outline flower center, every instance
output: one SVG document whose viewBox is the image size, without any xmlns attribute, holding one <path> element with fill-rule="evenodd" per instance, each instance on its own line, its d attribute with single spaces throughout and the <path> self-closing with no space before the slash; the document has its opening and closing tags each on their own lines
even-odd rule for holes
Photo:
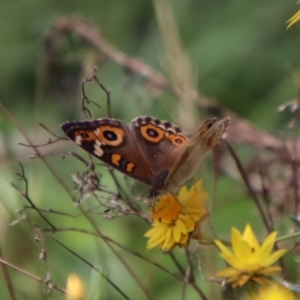
<svg viewBox="0 0 300 300">
<path fill-rule="evenodd" d="M 167 194 L 167 195 L 160 199 L 156 204 L 154 207 L 152 214 L 152 219 L 161 222 L 167 223 L 171 223 L 176 220 L 178 216 L 182 209 L 181 205 L 180 204 L 172 194 Z"/>
</svg>

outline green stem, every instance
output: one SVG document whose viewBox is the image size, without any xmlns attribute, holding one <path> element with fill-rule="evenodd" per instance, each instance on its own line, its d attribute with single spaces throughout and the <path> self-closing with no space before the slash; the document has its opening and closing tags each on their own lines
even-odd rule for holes
<svg viewBox="0 0 300 300">
<path fill-rule="evenodd" d="M 280 237 L 276 239 L 276 242 L 278 242 L 290 239 L 297 237 L 300 237 L 300 231 L 292 234 L 291 234 Z"/>
<path fill-rule="evenodd" d="M 213 246 L 215 245 L 214 241 L 215 239 L 213 239 L 206 237 L 202 237 L 204 238 L 198 241 L 201 245 L 209 246 Z M 225 245 L 227 246 L 231 246 L 231 243 L 227 241 L 220 239 L 216 239 L 217 240 L 221 242 Z"/>
</svg>

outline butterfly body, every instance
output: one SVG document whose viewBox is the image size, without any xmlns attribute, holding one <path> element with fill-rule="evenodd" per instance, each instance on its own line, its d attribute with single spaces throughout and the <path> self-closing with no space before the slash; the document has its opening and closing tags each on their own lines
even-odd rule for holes
<svg viewBox="0 0 300 300">
<path fill-rule="evenodd" d="M 91 121 L 76 122 L 76 121 L 67 122 L 61 125 L 62 130 L 67 136 L 71 140 L 86 151 L 104 162 L 110 166 L 133 178 L 151 186 L 150 193 L 153 197 L 164 191 L 174 192 L 189 179 L 190 179 L 198 168 L 206 152 L 212 148 L 220 141 L 223 134 L 230 123 L 230 119 L 226 118 L 218 122 L 215 118 L 206 120 L 193 137 L 188 134 L 183 130 L 169 122 L 150 117 L 139 117 L 133 120 L 130 128 L 121 121 L 113 119 L 99 119 Z"/>
</svg>

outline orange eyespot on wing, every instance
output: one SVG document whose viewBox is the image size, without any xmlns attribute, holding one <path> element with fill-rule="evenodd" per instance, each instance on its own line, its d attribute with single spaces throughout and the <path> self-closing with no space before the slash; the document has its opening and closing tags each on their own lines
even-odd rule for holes
<svg viewBox="0 0 300 300">
<path fill-rule="evenodd" d="M 167 136 L 168 140 L 170 140 L 171 144 L 177 147 L 179 146 L 183 146 L 187 144 L 188 144 L 188 142 L 187 138 L 181 135 L 179 135 L 171 134 Z"/>
<path fill-rule="evenodd" d="M 161 141 L 164 137 L 165 133 L 164 130 L 152 124 L 148 124 L 140 127 L 140 131 L 142 136 L 148 141 L 153 143 L 157 143 Z"/>
<path fill-rule="evenodd" d="M 93 141 L 97 138 L 96 137 L 93 131 L 85 130 L 76 130 L 78 131 L 74 131 L 75 141 L 75 142 L 80 140 L 81 141 Z"/>
<path fill-rule="evenodd" d="M 95 134 L 100 141 L 104 144 L 112 146 L 117 146 L 121 145 L 124 141 L 125 137 L 125 133 L 123 129 L 121 128 L 110 126 L 100 126 L 95 130 Z"/>
</svg>

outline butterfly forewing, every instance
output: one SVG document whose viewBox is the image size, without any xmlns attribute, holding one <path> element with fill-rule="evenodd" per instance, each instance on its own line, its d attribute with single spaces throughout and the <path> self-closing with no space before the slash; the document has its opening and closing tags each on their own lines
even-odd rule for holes
<svg viewBox="0 0 300 300">
<path fill-rule="evenodd" d="M 152 181 L 152 174 L 148 164 L 143 157 L 137 147 L 134 139 L 129 128 L 124 124 L 118 120 L 110 119 L 98 119 L 93 121 L 73 122 L 67 122 L 61 125 L 61 128 L 68 138 L 89 153 L 110 166 L 133 178 L 150 185 Z"/>
</svg>

